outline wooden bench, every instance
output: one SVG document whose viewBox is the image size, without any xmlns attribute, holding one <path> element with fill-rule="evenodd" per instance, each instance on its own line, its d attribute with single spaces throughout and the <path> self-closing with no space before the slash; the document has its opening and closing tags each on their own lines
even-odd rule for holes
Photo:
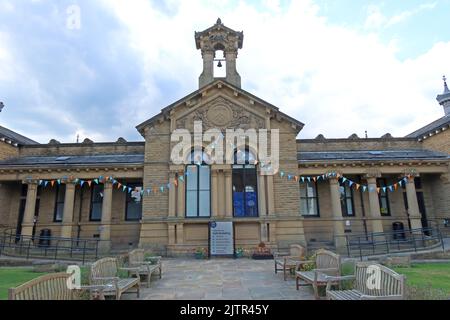
<svg viewBox="0 0 450 320">
<path fill-rule="evenodd" d="M 139 276 L 144 276 L 147 280 L 147 287 L 150 287 L 150 285 L 152 274 L 157 270 L 159 275 L 160 280 L 162 276 L 162 268 L 161 257 L 150 257 L 151 261 L 145 261 L 145 250 L 141 249 L 136 249 L 129 252 L 128 257 L 128 267 L 123 268 L 124 270 L 128 270 L 130 274 L 139 274 Z"/>
<path fill-rule="evenodd" d="M 315 263 L 315 269 L 311 271 L 296 271 L 296 287 L 298 291 L 300 286 L 308 285 L 312 285 L 314 290 L 314 294 L 316 299 L 320 299 L 319 291 L 319 287 L 324 287 L 328 284 L 327 276 L 341 276 L 341 259 L 339 255 L 327 250 L 321 249 L 316 252 L 315 261 L 306 261 L 300 262 L 304 264 L 309 263 Z"/>
<path fill-rule="evenodd" d="M 355 274 L 350 276 L 333 277 L 329 277 L 326 289 L 326 295 L 329 300 L 401 300 L 405 299 L 405 277 L 384 266 L 367 262 L 361 262 L 356 264 L 355 269 Z M 332 284 L 347 280 L 354 280 L 353 289 L 347 290 L 331 290 Z"/>
<path fill-rule="evenodd" d="M 285 256 L 281 255 L 278 253 L 274 253 L 274 257 L 275 273 L 278 273 L 278 271 L 283 271 L 284 280 L 287 281 L 287 273 L 292 270 L 298 268 L 298 262 L 305 261 L 305 252 L 306 252 L 305 248 L 300 245 L 292 244 L 290 247 L 289 255 Z"/>
<path fill-rule="evenodd" d="M 103 286 L 102 293 L 105 297 L 108 296 L 115 296 L 116 300 L 120 300 L 122 294 L 131 289 L 135 287 L 138 299 L 140 295 L 140 283 L 139 274 L 135 273 L 136 278 L 128 278 L 124 279 L 118 277 L 118 271 L 123 269 L 118 267 L 117 260 L 116 258 L 104 258 L 97 261 L 91 266 L 90 281 L 91 286 Z"/>
<path fill-rule="evenodd" d="M 65 273 L 54 273 L 52 274 L 44 275 L 23 284 L 18 287 L 9 289 L 9 300 L 77 300 L 73 290 L 69 288 L 68 284 L 71 274 Z"/>
</svg>

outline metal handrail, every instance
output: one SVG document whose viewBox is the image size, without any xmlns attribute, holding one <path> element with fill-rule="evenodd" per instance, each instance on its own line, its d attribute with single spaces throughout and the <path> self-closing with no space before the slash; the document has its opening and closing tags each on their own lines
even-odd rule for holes
<svg viewBox="0 0 450 320">
<path fill-rule="evenodd" d="M 25 236 L 17 234 L 14 229 L 4 230 L 3 235 L 0 235 L 0 255 L 5 252 L 7 248 L 15 249 L 15 254 L 17 254 L 16 248 L 19 255 L 25 255 L 27 259 L 34 257 L 47 257 L 48 252 L 53 252 L 53 259 L 56 260 L 60 257 L 67 258 L 65 255 L 69 255 L 70 259 L 81 260 L 83 264 L 84 264 L 88 256 L 93 256 L 96 260 L 99 255 L 99 249 L 100 243 L 110 242 L 110 240 L 102 240 L 95 238 L 71 238 L 47 236 Z"/>
<path fill-rule="evenodd" d="M 363 255 L 363 250 L 370 250 L 371 248 L 372 255 L 379 254 L 386 254 L 404 251 L 409 249 L 417 252 L 420 247 L 424 249 L 432 246 L 427 245 L 427 241 L 435 241 L 434 245 L 440 244 L 445 251 L 443 238 L 439 228 L 428 227 L 430 228 L 408 229 L 377 233 L 365 234 L 345 235 L 348 256 L 351 257 L 355 250 L 362 261 Z M 422 244 L 418 246 L 417 240 Z M 405 247 L 402 250 L 401 246 Z"/>
</svg>

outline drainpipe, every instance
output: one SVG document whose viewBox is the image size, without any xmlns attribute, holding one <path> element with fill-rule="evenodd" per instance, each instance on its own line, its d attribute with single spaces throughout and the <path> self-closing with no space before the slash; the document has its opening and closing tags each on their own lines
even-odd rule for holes
<svg viewBox="0 0 450 320">
<path fill-rule="evenodd" d="M 363 223 L 364 231 L 366 236 L 366 240 L 368 240 L 368 232 L 366 218 L 365 220 L 366 215 L 364 202 L 364 198 L 363 193 L 361 187 L 359 191 L 360 196 L 361 206 L 363 219 Z M 361 176 L 358 176 L 359 182 L 361 185 L 362 181 Z"/>
</svg>

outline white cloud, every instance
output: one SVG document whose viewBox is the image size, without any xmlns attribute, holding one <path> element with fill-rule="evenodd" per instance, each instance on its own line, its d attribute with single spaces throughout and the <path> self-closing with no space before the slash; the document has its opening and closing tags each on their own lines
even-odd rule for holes
<svg viewBox="0 0 450 320">
<path fill-rule="evenodd" d="M 144 120 L 163 107 L 150 104 L 157 99 L 144 96 L 156 89 L 150 80 L 162 74 L 167 75 L 174 83 L 178 83 L 186 93 L 195 90 L 196 80 L 201 70 L 201 58 L 194 45 L 193 32 L 202 30 L 213 24 L 220 11 L 223 22 L 228 26 L 245 32 L 244 48 L 239 56 L 238 69 L 243 79 L 243 88 L 277 105 L 283 111 L 307 124 L 301 137 L 313 137 L 322 132 L 329 137 L 345 137 L 355 132 L 362 136 L 367 129 L 370 136 L 380 136 L 387 132 L 402 136 L 441 116 L 443 112 L 434 99 L 441 86 L 439 80 L 443 70 L 450 70 L 450 43 L 438 44 L 421 57 L 403 62 L 395 57 L 396 48 L 395 39 L 386 46 L 374 34 L 362 34 L 353 30 L 328 24 L 324 18 L 319 16 L 317 6 L 311 0 L 293 1 L 287 11 L 273 13 L 262 11 L 244 2 L 230 9 L 200 1 L 179 2 L 175 16 L 169 17 L 160 13 L 145 1 L 138 0 L 132 5 L 128 2 L 117 0 L 106 2 L 129 29 L 131 43 L 142 56 L 149 83 L 134 100 L 140 102 L 132 116 Z M 370 24 L 377 25 L 387 21 L 374 6 Z M 148 105 L 143 109 L 141 102 Z"/>
</svg>

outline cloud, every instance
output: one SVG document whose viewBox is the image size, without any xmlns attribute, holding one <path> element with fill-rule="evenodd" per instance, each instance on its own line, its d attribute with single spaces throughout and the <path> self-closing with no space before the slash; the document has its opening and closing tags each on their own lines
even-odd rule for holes
<svg viewBox="0 0 450 320">
<path fill-rule="evenodd" d="M 0 92 L 5 93 L 6 107 L 2 113 L 2 124 L 42 142 L 55 138 L 61 141 L 72 142 L 78 133 L 83 140 L 86 136 L 96 141 L 115 141 L 120 135 L 129 140 L 142 139 L 133 127 L 158 113 L 167 105 L 197 89 L 202 66 L 200 52 L 195 49 L 194 31 L 201 31 L 212 25 L 219 16 L 228 27 L 245 32 L 244 49 L 239 53 L 238 69 L 243 81 L 243 88 L 276 105 L 284 112 L 307 124 L 300 137 L 311 138 L 321 133 L 328 137 L 346 137 L 354 133 L 363 136 L 366 129 L 372 138 L 390 132 L 397 136 L 403 136 L 443 115 L 442 109 L 434 99 L 442 89 L 441 74 L 450 68 L 450 42 L 438 42 L 421 56 L 402 61 L 396 58 L 396 39 L 386 44 L 374 33 L 331 24 L 313 0 L 291 1 L 264 1 L 262 5 L 241 1 L 172 0 L 163 2 L 143 0 L 106 0 L 95 2 L 79 0 L 83 27 L 77 31 L 65 29 L 65 10 L 70 1 L 58 5 L 41 2 L 32 7 L 22 7 L 33 19 L 20 20 L 17 12 L 5 20 L 7 27 L 0 30 Z M 391 21 L 373 6 L 370 25 L 382 27 Z M 404 14 L 397 22 L 414 16 Z M 5 69 L 9 77 L 1 77 Z"/>
</svg>

